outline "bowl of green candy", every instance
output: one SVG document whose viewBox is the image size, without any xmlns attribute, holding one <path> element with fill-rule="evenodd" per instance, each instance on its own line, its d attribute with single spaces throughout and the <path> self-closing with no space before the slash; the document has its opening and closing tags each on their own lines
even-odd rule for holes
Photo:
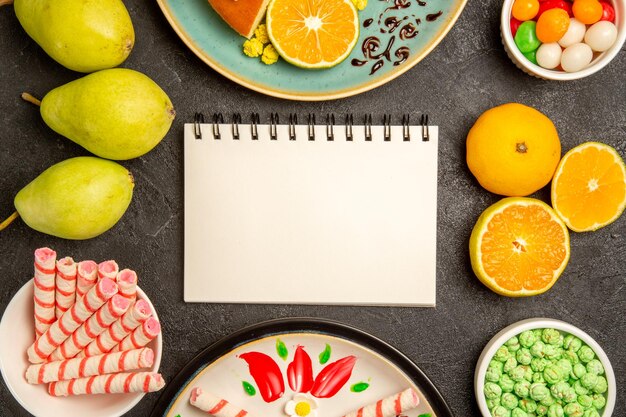
<svg viewBox="0 0 626 417">
<path fill-rule="evenodd" d="M 612 415 L 616 399 L 616 384 L 614 372 L 608 357 L 595 340 L 579 328 L 558 320 L 542 318 L 532 318 L 515 323 L 503 329 L 487 343 L 477 363 L 474 382 L 476 399 L 483 417 L 608 417 Z"/>
</svg>

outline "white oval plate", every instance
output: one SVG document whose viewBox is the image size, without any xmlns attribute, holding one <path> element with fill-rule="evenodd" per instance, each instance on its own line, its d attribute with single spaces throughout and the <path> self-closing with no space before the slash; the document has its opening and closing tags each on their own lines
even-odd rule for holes
<svg viewBox="0 0 626 417">
<path fill-rule="evenodd" d="M 35 334 L 33 314 L 33 280 L 31 279 L 17 292 L 8 305 L 2 317 L 0 324 L 0 371 L 5 382 L 14 398 L 29 412 L 38 417 L 118 417 L 132 409 L 143 397 L 145 393 L 125 394 L 93 395 L 86 395 L 63 397 L 53 397 L 47 393 L 47 384 L 37 385 L 28 384 L 24 376 L 26 370 L 29 365 L 26 353 L 27 348 L 33 343 Z M 160 333 L 148 346 L 154 350 L 155 360 L 151 371 L 156 372 L 160 365 L 162 349 L 162 337 Z M 154 317 L 158 319 L 154 306 L 143 291 L 137 287 L 138 298 L 147 301 L 152 309 Z"/>
</svg>

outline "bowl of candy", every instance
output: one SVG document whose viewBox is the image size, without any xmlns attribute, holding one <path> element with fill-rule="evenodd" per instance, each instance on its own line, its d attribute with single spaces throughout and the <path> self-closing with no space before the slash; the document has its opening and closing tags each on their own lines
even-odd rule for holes
<svg viewBox="0 0 626 417">
<path fill-rule="evenodd" d="M 581 329 L 562 321 L 544 318 L 532 318 L 512 324 L 495 335 L 487 344 L 481 354 L 477 363 L 474 382 L 476 399 L 481 413 L 484 417 L 560 416 L 611 417 L 616 401 L 616 381 L 612 366 L 606 354 L 595 340 Z"/>
<path fill-rule="evenodd" d="M 618 54 L 626 39 L 626 0 L 504 0 L 501 16 L 501 36 L 507 54 L 516 65 L 525 72 L 539 78 L 564 81 L 582 78 L 595 73 L 607 65 Z"/>
</svg>

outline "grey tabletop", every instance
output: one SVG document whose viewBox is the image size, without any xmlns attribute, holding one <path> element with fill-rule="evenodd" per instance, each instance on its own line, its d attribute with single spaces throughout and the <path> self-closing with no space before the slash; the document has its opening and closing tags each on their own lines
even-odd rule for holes
<svg viewBox="0 0 626 417">
<path fill-rule="evenodd" d="M 529 77 L 516 68 L 504 53 L 499 34 L 500 1 L 469 1 L 461 17 L 442 43 L 418 65 L 397 79 L 370 92 L 342 100 L 312 103 L 280 100 L 252 92 L 224 78 L 201 62 L 179 39 L 154 2 L 126 0 L 136 31 L 136 46 L 124 66 L 147 73 L 169 94 L 177 110 L 177 118 L 164 141 L 146 156 L 122 163 L 133 172 L 136 182 L 134 197 L 127 213 L 111 231 L 88 241 L 66 241 L 35 232 L 19 220 L 0 234 L 0 313 L 16 292 L 32 275 L 32 253 L 36 247 L 49 246 L 76 259 L 112 259 L 139 272 L 141 285 L 157 307 L 163 327 L 164 351 L 161 370 L 168 381 L 197 353 L 207 345 L 243 327 L 267 319 L 294 316 L 323 317 L 354 325 L 392 344 L 417 363 L 439 389 L 456 416 L 479 416 L 473 393 L 474 366 L 483 347 L 498 330 L 517 320 L 540 316 L 565 320 L 589 333 L 604 349 L 614 365 L 618 386 L 617 416 L 626 416 L 626 319 L 626 215 L 611 225 L 593 233 L 571 234 L 571 262 L 556 285 L 544 295 L 523 299 L 500 297 L 483 286 L 472 273 L 468 253 L 468 241 L 472 226 L 482 211 L 500 198 L 482 189 L 468 171 L 465 160 L 465 136 L 478 115 L 492 106 L 513 101 L 531 105 L 548 115 L 557 126 L 564 151 L 589 140 L 606 142 L 626 156 L 626 55 L 624 51 L 604 70 L 586 79 L 564 83 L 544 81 Z M 304 306 L 184 304 L 183 298 L 183 123 L 190 121 L 195 111 L 233 113 L 317 113 L 318 117 L 328 112 L 383 115 L 429 114 L 431 122 L 440 126 L 438 182 L 437 308 L 330 307 Z M 19 99 L 24 89 L 42 97 L 48 90 L 81 76 L 54 63 L 23 31 L 9 6 L 0 8 L 0 85 L 0 218 L 13 213 L 13 196 L 46 167 L 70 157 L 88 154 L 84 149 L 52 132 L 42 121 L 37 109 Z M 28 416 L 2 383 L 0 387 L 0 416 Z M 128 415 L 147 416 L 160 395 L 150 393 Z M 549 190 L 543 189 L 534 196 L 549 202 Z"/>
</svg>

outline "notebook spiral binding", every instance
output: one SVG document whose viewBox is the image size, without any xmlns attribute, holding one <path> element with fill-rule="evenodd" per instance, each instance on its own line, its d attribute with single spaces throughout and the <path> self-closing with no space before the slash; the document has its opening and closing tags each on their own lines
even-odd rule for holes
<svg viewBox="0 0 626 417">
<path fill-rule="evenodd" d="M 212 117 L 212 135 L 215 140 L 221 140 L 220 126 L 225 123 L 222 113 L 214 113 Z M 334 131 L 335 127 L 335 114 L 327 113 L 325 121 L 327 141 L 334 141 L 335 137 Z M 201 125 L 205 123 L 204 114 L 196 112 L 194 116 L 193 127 L 195 139 L 203 139 Z M 242 121 L 241 113 L 234 113 L 231 119 L 232 139 L 239 140 L 240 136 L 239 132 Z M 270 140 L 277 140 L 277 127 L 280 123 L 278 113 L 271 113 L 269 122 Z M 354 115 L 350 113 L 345 115 L 344 123 L 346 131 L 346 141 L 353 141 Z M 429 121 L 427 114 L 422 114 L 419 125 L 422 133 L 421 138 L 425 142 L 430 140 Z M 307 116 L 307 126 L 308 140 L 313 142 L 315 138 L 316 115 L 310 112 Z M 250 122 L 252 140 L 258 140 L 258 127 L 261 122 L 259 113 L 251 113 Z M 296 140 L 296 126 L 298 122 L 297 114 L 291 112 L 288 121 L 289 140 Z M 384 141 L 391 141 L 391 134 L 392 116 L 386 113 L 383 117 Z M 372 141 L 372 114 L 366 114 L 362 123 L 365 130 L 365 141 Z M 402 117 L 402 129 L 403 141 L 410 141 L 410 115 L 405 113 Z"/>
</svg>

